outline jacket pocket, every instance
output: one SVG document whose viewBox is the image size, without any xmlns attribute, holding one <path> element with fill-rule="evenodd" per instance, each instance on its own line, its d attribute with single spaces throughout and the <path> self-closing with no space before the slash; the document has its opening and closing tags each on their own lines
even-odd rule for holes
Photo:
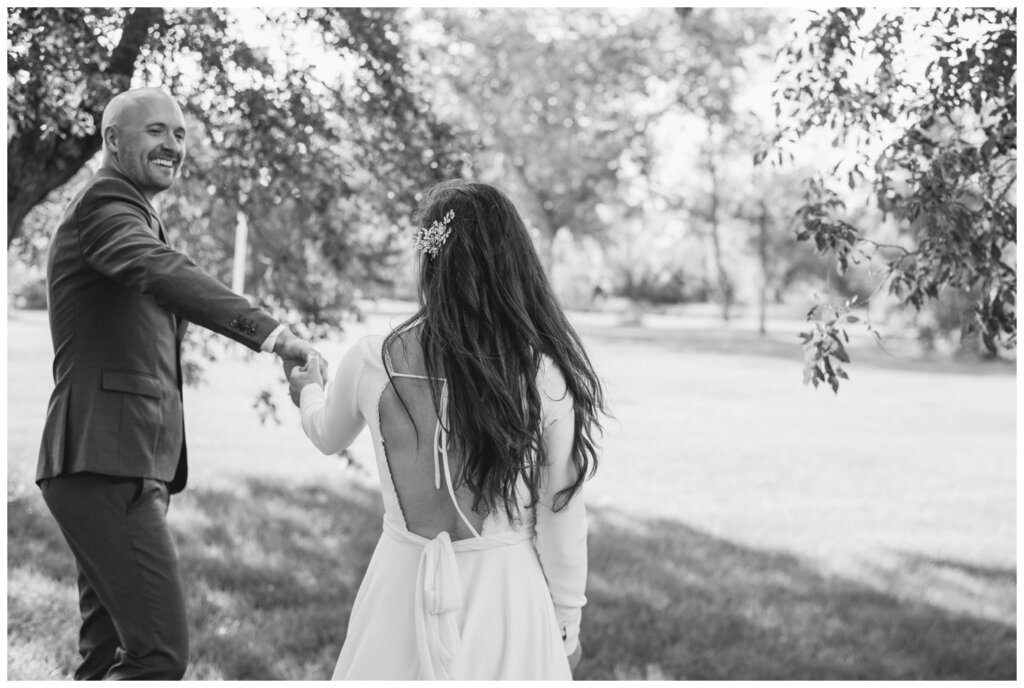
<svg viewBox="0 0 1024 688">
<path fill-rule="evenodd" d="M 102 390 L 135 394 L 157 399 L 161 399 L 161 385 L 157 379 L 144 374 L 122 371 L 102 370 L 101 385 Z"/>
<path fill-rule="evenodd" d="M 158 461 L 157 452 L 162 431 L 163 403 L 162 387 L 157 378 L 143 373 L 105 369 L 101 373 L 101 389 L 90 411 L 90 430 L 105 443 L 115 443 L 112 454 L 116 463 L 115 475 L 150 475 Z"/>
</svg>

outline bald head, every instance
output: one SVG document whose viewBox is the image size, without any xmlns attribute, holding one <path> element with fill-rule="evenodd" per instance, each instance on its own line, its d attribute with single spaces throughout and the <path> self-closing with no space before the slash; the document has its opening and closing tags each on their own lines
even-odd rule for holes
<svg viewBox="0 0 1024 688">
<path fill-rule="evenodd" d="M 172 96 L 163 89 L 155 87 L 147 87 L 125 91 L 114 96 L 109 102 L 103 111 L 101 129 L 105 146 L 107 137 L 106 133 L 109 126 L 125 126 L 134 123 L 140 115 L 140 110 L 144 110 L 157 105 L 166 105 L 180 112 L 180 108 Z"/>
<path fill-rule="evenodd" d="M 185 121 L 181 109 L 169 93 L 159 88 L 140 88 L 121 93 L 112 98 L 104 110 L 101 123 L 104 153 L 104 165 L 115 169 L 133 181 L 150 198 L 169 187 L 180 170 L 185 156 Z"/>
</svg>

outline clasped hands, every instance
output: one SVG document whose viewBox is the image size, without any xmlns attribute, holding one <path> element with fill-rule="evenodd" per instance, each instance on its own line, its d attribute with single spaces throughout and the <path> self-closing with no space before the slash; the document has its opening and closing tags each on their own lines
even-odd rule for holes
<svg viewBox="0 0 1024 688">
<path fill-rule="evenodd" d="M 298 407 L 302 388 L 309 384 L 316 384 L 323 386 L 327 375 L 328 365 L 327 361 L 307 342 L 285 330 L 279 336 L 274 348 L 274 352 L 281 357 L 285 376 L 289 383 L 291 401 Z"/>
</svg>

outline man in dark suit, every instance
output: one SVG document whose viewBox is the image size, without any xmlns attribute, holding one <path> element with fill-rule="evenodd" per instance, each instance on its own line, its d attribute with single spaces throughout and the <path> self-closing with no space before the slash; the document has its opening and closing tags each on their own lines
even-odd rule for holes
<svg viewBox="0 0 1024 688">
<path fill-rule="evenodd" d="M 180 346 L 188 321 L 210 329 L 257 351 L 274 351 L 289 365 L 305 362 L 313 349 L 243 297 L 236 294 L 168 245 L 164 227 L 150 201 L 172 185 L 185 157 L 186 122 L 176 102 L 162 89 L 139 89 L 120 94 L 110 101 L 102 117 L 103 166 L 68 206 L 52 239 L 48 256 L 47 285 L 50 327 L 55 352 L 54 369 L 55 388 L 50 399 L 36 476 L 44 498 L 76 558 L 82 620 L 79 648 L 82 658 L 75 679 L 181 679 L 188 661 L 188 636 L 183 589 L 174 542 L 165 519 L 170 495 L 183 490 L 188 476 L 182 405 Z"/>
</svg>

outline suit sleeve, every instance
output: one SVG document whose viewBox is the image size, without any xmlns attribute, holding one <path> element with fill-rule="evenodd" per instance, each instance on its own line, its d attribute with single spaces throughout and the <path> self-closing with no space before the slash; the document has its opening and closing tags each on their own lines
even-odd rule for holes
<svg viewBox="0 0 1024 688">
<path fill-rule="evenodd" d="M 536 547 L 554 604 L 557 621 L 564 634 L 566 654 L 571 654 L 577 648 L 582 611 L 586 601 L 585 591 L 587 572 L 587 515 L 581 491 L 562 510 L 554 511 L 555 495 L 574 481 L 575 475 L 571 460 L 575 420 L 572 395 L 567 391 L 564 378 L 554 363 L 547 359 L 539 377 L 543 414 L 544 431 L 543 436 L 548 462 L 544 468 L 536 511 Z"/>
<path fill-rule="evenodd" d="M 239 342 L 255 351 L 279 323 L 200 268 L 184 254 L 168 247 L 150 229 L 146 210 L 119 181 L 108 180 L 93 187 L 79 209 L 80 244 L 84 260 L 98 272 L 128 287 L 152 296 L 157 304 L 182 318 Z"/>
</svg>

